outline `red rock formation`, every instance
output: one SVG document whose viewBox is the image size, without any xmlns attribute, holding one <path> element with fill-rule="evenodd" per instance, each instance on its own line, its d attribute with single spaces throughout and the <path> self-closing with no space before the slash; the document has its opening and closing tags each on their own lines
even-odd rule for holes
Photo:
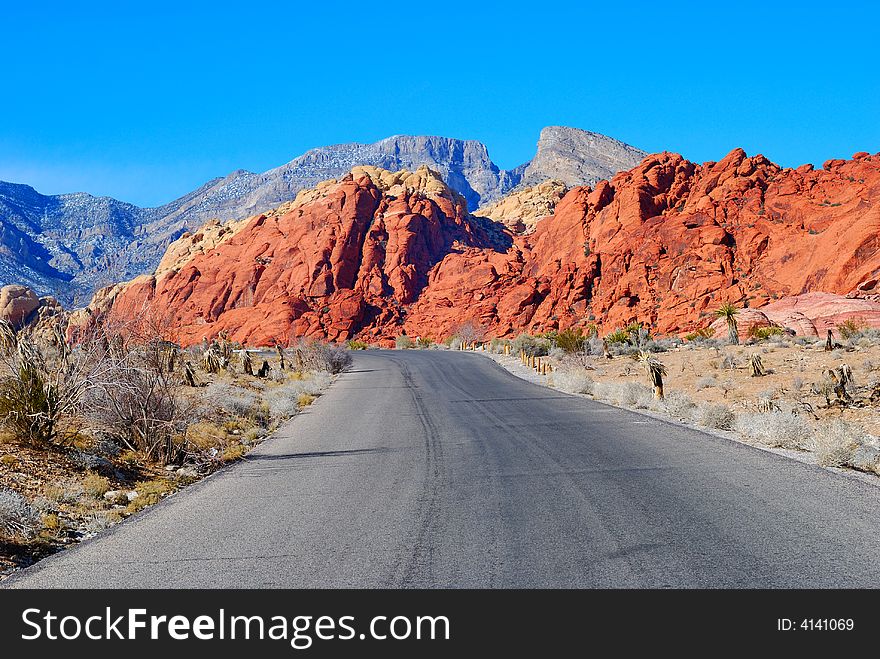
<svg viewBox="0 0 880 659">
<path fill-rule="evenodd" d="M 649 156 L 638 166 L 594 187 L 573 188 L 531 235 L 513 237 L 468 216 L 460 199 L 428 171 L 393 174 L 363 167 L 342 181 L 323 184 L 276 214 L 255 217 L 209 249 L 178 248 L 184 261 L 156 277 L 142 278 L 101 296 L 119 312 L 130 314 L 146 306 L 169 313 L 184 342 L 196 342 L 225 328 L 236 339 L 256 344 L 298 336 L 391 338 L 405 329 L 409 335 L 447 337 L 464 321 L 482 325 L 488 337 L 598 322 L 604 331 L 638 319 L 660 333 L 680 332 L 710 325 L 721 302 L 758 308 L 777 298 L 818 291 L 867 298 L 880 295 L 880 155 L 857 154 L 851 161 L 829 161 L 820 171 L 808 166 L 788 170 L 737 149 L 719 162 L 696 165 L 671 152 Z M 810 313 L 803 316 L 790 318 L 809 332 Z"/>
<path fill-rule="evenodd" d="M 851 298 L 820 292 L 813 292 L 793 297 L 782 298 L 760 309 L 775 323 L 787 327 L 791 327 L 800 333 L 810 335 L 809 330 L 799 331 L 792 321 L 800 316 L 808 319 L 812 324 L 816 335 L 824 336 L 828 328 L 833 330 L 848 319 L 859 325 L 880 327 L 880 301 L 867 299 Z"/>
</svg>

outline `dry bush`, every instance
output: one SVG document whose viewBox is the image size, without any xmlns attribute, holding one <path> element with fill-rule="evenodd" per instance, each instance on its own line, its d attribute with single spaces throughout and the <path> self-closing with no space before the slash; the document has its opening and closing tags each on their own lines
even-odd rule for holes
<svg viewBox="0 0 880 659">
<path fill-rule="evenodd" d="M 61 442 L 76 436 L 77 430 L 71 422 L 85 393 L 107 376 L 106 346 L 94 344 L 73 345 L 68 342 L 63 328 L 59 325 L 54 327 L 49 339 L 36 342 L 21 333 L 15 333 L 9 324 L 4 321 L 0 346 L 0 424 L 21 440 L 35 444 Z"/>
<path fill-rule="evenodd" d="M 38 510 L 33 506 L 22 496 L 13 490 L 5 489 L 0 489 L 0 536 L 9 539 L 19 538 L 30 539 L 36 536 L 42 528 L 41 517 Z"/>
<path fill-rule="evenodd" d="M 593 393 L 594 381 L 587 375 L 586 371 L 572 370 L 554 371 L 552 375 L 553 386 L 562 391 L 574 394 L 589 394 Z"/>
<path fill-rule="evenodd" d="M 804 417 L 781 411 L 773 411 L 767 413 L 747 414 L 740 415 L 736 420 L 735 429 L 744 435 L 765 445 L 772 447 L 791 449 L 807 449 L 810 445 L 812 434 L 812 429 Z"/>
<path fill-rule="evenodd" d="M 82 486 L 85 493 L 90 496 L 97 498 L 101 497 L 111 489 L 110 482 L 107 478 L 94 473 L 88 473 L 82 482 Z"/>
<path fill-rule="evenodd" d="M 251 389 L 239 386 L 231 382 L 214 381 L 201 391 L 199 408 L 197 412 L 198 416 L 216 416 L 224 412 L 240 417 L 251 418 L 257 415 L 261 401 L 260 395 Z"/>
<path fill-rule="evenodd" d="M 682 420 L 688 420 L 692 418 L 697 406 L 688 395 L 680 391 L 673 391 L 664 398 L 664 406 L 665 410 L 669 415 Z"/>
<path fill-rule="evenodd" d="M 700 390 L 712 387 L 717 387 L 719 383 L 717 379 L 713 376 L 705 376 L 698 379 L 695 384 L 695 389 Z"/>
<path fill-rule="evenodd" d="M 399 350 L 406 349 L 410 349 L 414 347 L 414 343 L 411 338 L 404 334 L 396 337 L 395 342 L 395 348 Z"/>
<path fill-rule="evenodd" d="M 293 346 L 296 370 L 301 371 L 326 372 L 333 374 L 338 374 L 351 366 L 353 360 L 350 353 L 345 346 L 333 344 L 312 340 L 299 340 Z"/>
<path fill-rule="evenodd" d="M 468 345 L 472 343 L 479 342 L 484 339 L 486 331 L 484 327 L 480 324 L 472 321 L 466 321 L 457 328 L 454 333 L 454 337 L 464 344 Z"/>
<path fill-rule="evenodd" d="M 160 479 L 149 480 L 137 484 L 135 490 L 139 495 L 131 500 L 126 508 L 126 512 L 131 513 L 137 512 L 144 508 L 158 503 L 162 498 L 175 491 L 175 486 L 167 481 Z"/>
<path fill-rule="evenodd" d="M 864 439 L 864 432 L 855 426 L 839 419 L 818 425 L 813 435 L 810 448 L 816 455 L 817 463 L 822 466 L 843 466 L 849 463 Z"/>
<path fill-rule="evenodd" d="M 726 430 L 730 430 L 733 428 L 736 416 L 731 409 L 725 405 L 721 404 L 708 404 L 700 406 L 695 414 L 695 418 L 700 425 L 713 429 Z"/>
<path fill-rule="evenodd" d="M 299 394 L 297 398 L 297 405 L 301 408 L 306 407 L 312 404 L 316 399 L 314 395 L 304 392 Z"/>
<path fill-rule="evenodd" d="M 595 382 L 593 389 L 593 397 L 608 401 L 619 406 L 640 409 L 652 409 L 656 403 L 649 388 L 641 384 L 629 382 L 621 383 Z"/>
</svg>

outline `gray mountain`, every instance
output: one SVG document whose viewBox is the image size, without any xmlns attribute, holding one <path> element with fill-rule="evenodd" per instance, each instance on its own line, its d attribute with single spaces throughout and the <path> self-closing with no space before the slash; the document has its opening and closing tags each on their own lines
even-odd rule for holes
<svg viewBox="0 0 880 659">
<path fill-rule="evenodd" d="M 569 187 L 586 184 L 592 185 L 601 180 L 609 179 L 619 171 L 629 169 L 637 164 L 648 154 L 627 144 L 603 135 L 579 129 L 560 126 L 552 126 L 542 129 L 538 143 L 536 156 L 525 166 L 520 183 L 524 188 L 551 179 L 560 180 Z"/>
<path fill-rule="evenodd" d="M 482 142 L 431 136 L 393 136 L 372 144 L 349 143 L 313 149 L 284 165 L 260 174 L 239 170 L 209 182 L 181 198 L 157 208 L 142 208 L 107 197 L 96 197 L 83 193 L 47 196 L 26 185 L 0 182 L 0 283 L 22 283 L 43 295 L 52 294 L 66 305 L 84 305 L 98 287 L 154 270 L 169 243 L 212 218 L 239 218 L 269 210 L 319 182 L 346 174 L 355 165 L 372 165 L 391 170 L 414 169 L 424 164 L 441 173 L 448 184 L 466 198 L 471 209 L 496 201 L 515 188 L 554 178 L 571 185 L 594 182 L 635 165 L 645 154 L 639 150 L 602 135 L 565 127 L 550 127 L 542 130 L 535 159 L 512 170 L 502 170 L 492 162 Z"/>
</svg>

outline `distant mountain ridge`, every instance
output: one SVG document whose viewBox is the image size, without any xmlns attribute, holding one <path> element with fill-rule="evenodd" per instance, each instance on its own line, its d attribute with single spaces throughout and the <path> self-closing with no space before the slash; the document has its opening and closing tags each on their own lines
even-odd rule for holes
<svg viewBox="0 0 880 659">
<path fill-rule="evenodd" d="M 43 295 L 52 294 L 67 305 L 87 303 L 95 289 L 114 281 L 122 281 L 153 270 L 171 242 L 213 218 L 240 218 L 272 209 L 321 181 L 340 177 L 357 165 L 370 165 L 393 171 L 426 165 L 439 173 L 449 186 L 465 198 L 470 210 L 497 201 L 516 188 L 554 178 L 569 185 L 594 184 L 636 164 L 647 154 L 611 138 L 573 128 L 554 126 L 542 130 L 535 159 L 511 170 L 502 170 L 490 158 L 486 146 L 478 141 L 432 136 L 396 135 L 371 144 L 349 143 L 315 148 L 281 166 L 259 174 L 240 169 L 211 181 L 182 197 L 158 208 L 143 208 L 107 197 L 97 197 L 84 193 L 44 196 L 25 184 L 0 183 L 0 284 L 22 283 Z"/>
</svg>

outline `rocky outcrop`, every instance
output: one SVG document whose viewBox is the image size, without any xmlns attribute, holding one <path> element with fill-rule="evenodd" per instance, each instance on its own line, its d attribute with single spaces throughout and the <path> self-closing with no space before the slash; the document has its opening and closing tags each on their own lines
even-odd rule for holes
<svg viewBox="0 0 880 659">
<path fill-rule="evenodd" d="M 559 180 L 549 180 L 537 185 L 513 192 L 498 201 L 475 210 L 475 215 L 488 218 L 502 224 L 515 234 L 531 233 L 535 228 L 539 220 L 552 214 L 556 206 L 568 190 L 567 186 Z"/>
<path fill-rule="evenodd" d="M 0 318 L 9 322 L 15 329 L 20 329 L 31 315 L 40 305 L 39 297 L 30 289 L 20 285 L 8 285 L 0 288 Z"/>
<path fill-rule="evenodd" d="M 148 305 L 171 312 L 185 339 L 194 342 L 223 328 L 254 344 L 294 336 L 361 337 L 386 340 L 405 330 L 410 335 L 444 337 L 467 321 L 481 326 L 489 336 L 508 336 L 524 331 L 543 331 L 596 322 L 604 332 L 636 320 L 665 335 L 709 326 L 723 301 L 761 311 L 767 322 L 818 330 L 851 312 L 805 312 L 804 302 L 777 309 L 772 300 L 818 292 L 866 299 L 875 296 L 880 275 L 880 155 L 858 154 L 850 161 L 831 161 L 822 168 L 783 169 L 760 156 L 750 157 L 737 148 L 720 161 L 698 165 L 672 153 L 655 154 L 608 181 L 572 188 L 530 234 L 515 236 L 486 219 L 468 215 L 465 202 L 429 170 L 395 173 L 364 169 L 301 194 L 293 204 L 273 215 L 257 215 L 232 237 L 158 277 L 140 279 L 117 292 L 111 308 L 129 313 Z M 876 320 L 864 307 L 859 312 L 867 323 Z M 741 331 L 749 328 L 743 311 Z"/>
<path fill-rule="evenodd" d="M 108 307 L 127 318 L 150 313 L 178 329 L 176 336 L 183 343 L 194 343 L 225 329 L 234 340 L 255 344 L 289 341 L 297 336 L 345 339 L 368 327 L 380 328 L 403 326 L 406 309 L 426 286 L 429 271 L 443 255 L 474 246 L 487 249 L 504 236 L 493 234 L 468 215 L 465 199 L 445 185 L 439 175 L 426 168 L 393 173 L 364 166 L 338 181 L 328 181 L 278 212 L 253 216 L 245 225 L 209 250 L 195 252 L 190 260 L 154 276 L 138 278 L 126 286 L 102 290 L 94 305 L 96 312 Z"/>
<path fill-rule="evenodd" d="M 801 295 L 782 298 L 760 308 L 774 322 L 783 326 L 797 328 L 797 319 L 806 318 L 813 326 L 813 335 L 824 335 L 828 329 L 835 330 L 837 326 L 849 320 L 859 325 L 880 327 L 880 300 L 848 297 L 821 292 L 812 292 Z M 810 334 L 809 327 L 805 327 L 803 331 L 797 333 Z"/>
<path fill-rule="evenodd" d="M 520 183 L 526 164 L 511 170 L 502 170 L 490 160 L 486 146 L 477 141 L 430 136 L 394 136 L 372 144 L 348 143 L 314 149 L 279 167 L 260 173 L 238 170 L 209 182 L 184 196 L 158 208 L 142 208 L 106 197 L 96 197 L 83 193 L 43 196 L 28 186 L 0 182 L 0 282 L 25 284 L 42 294 L 51 294 L 69 305 L 85 304 L 97 288 L 153 271 L 171 243 L 186 233 L 195 234 L 208 220 L 226 221 L 268 212 L 327 179 L 339 178 L 356 166 L 367 165 L 392 170 L 414 170 L 423 164 L 440 173 L 450 188 L 465 196 L 469 210 L 497 200 Z M 539 141 L 539 153 L 529 175 L 530 185 L 552 177 L 555 162 L 565 167 L 565 179 L 576 184 L 591 182 L 599 161 L 608 173 L 631 167 L 627 148 L 608 151 L 608 145 L 620 143 L 602 136 L 573 129 L 555 128 Z M 562 138 L 567 130 L 571 135 L 588 134 L 591 139 Z M 546 155 L 564 151 L 564 158 Z"/>
</svg>

